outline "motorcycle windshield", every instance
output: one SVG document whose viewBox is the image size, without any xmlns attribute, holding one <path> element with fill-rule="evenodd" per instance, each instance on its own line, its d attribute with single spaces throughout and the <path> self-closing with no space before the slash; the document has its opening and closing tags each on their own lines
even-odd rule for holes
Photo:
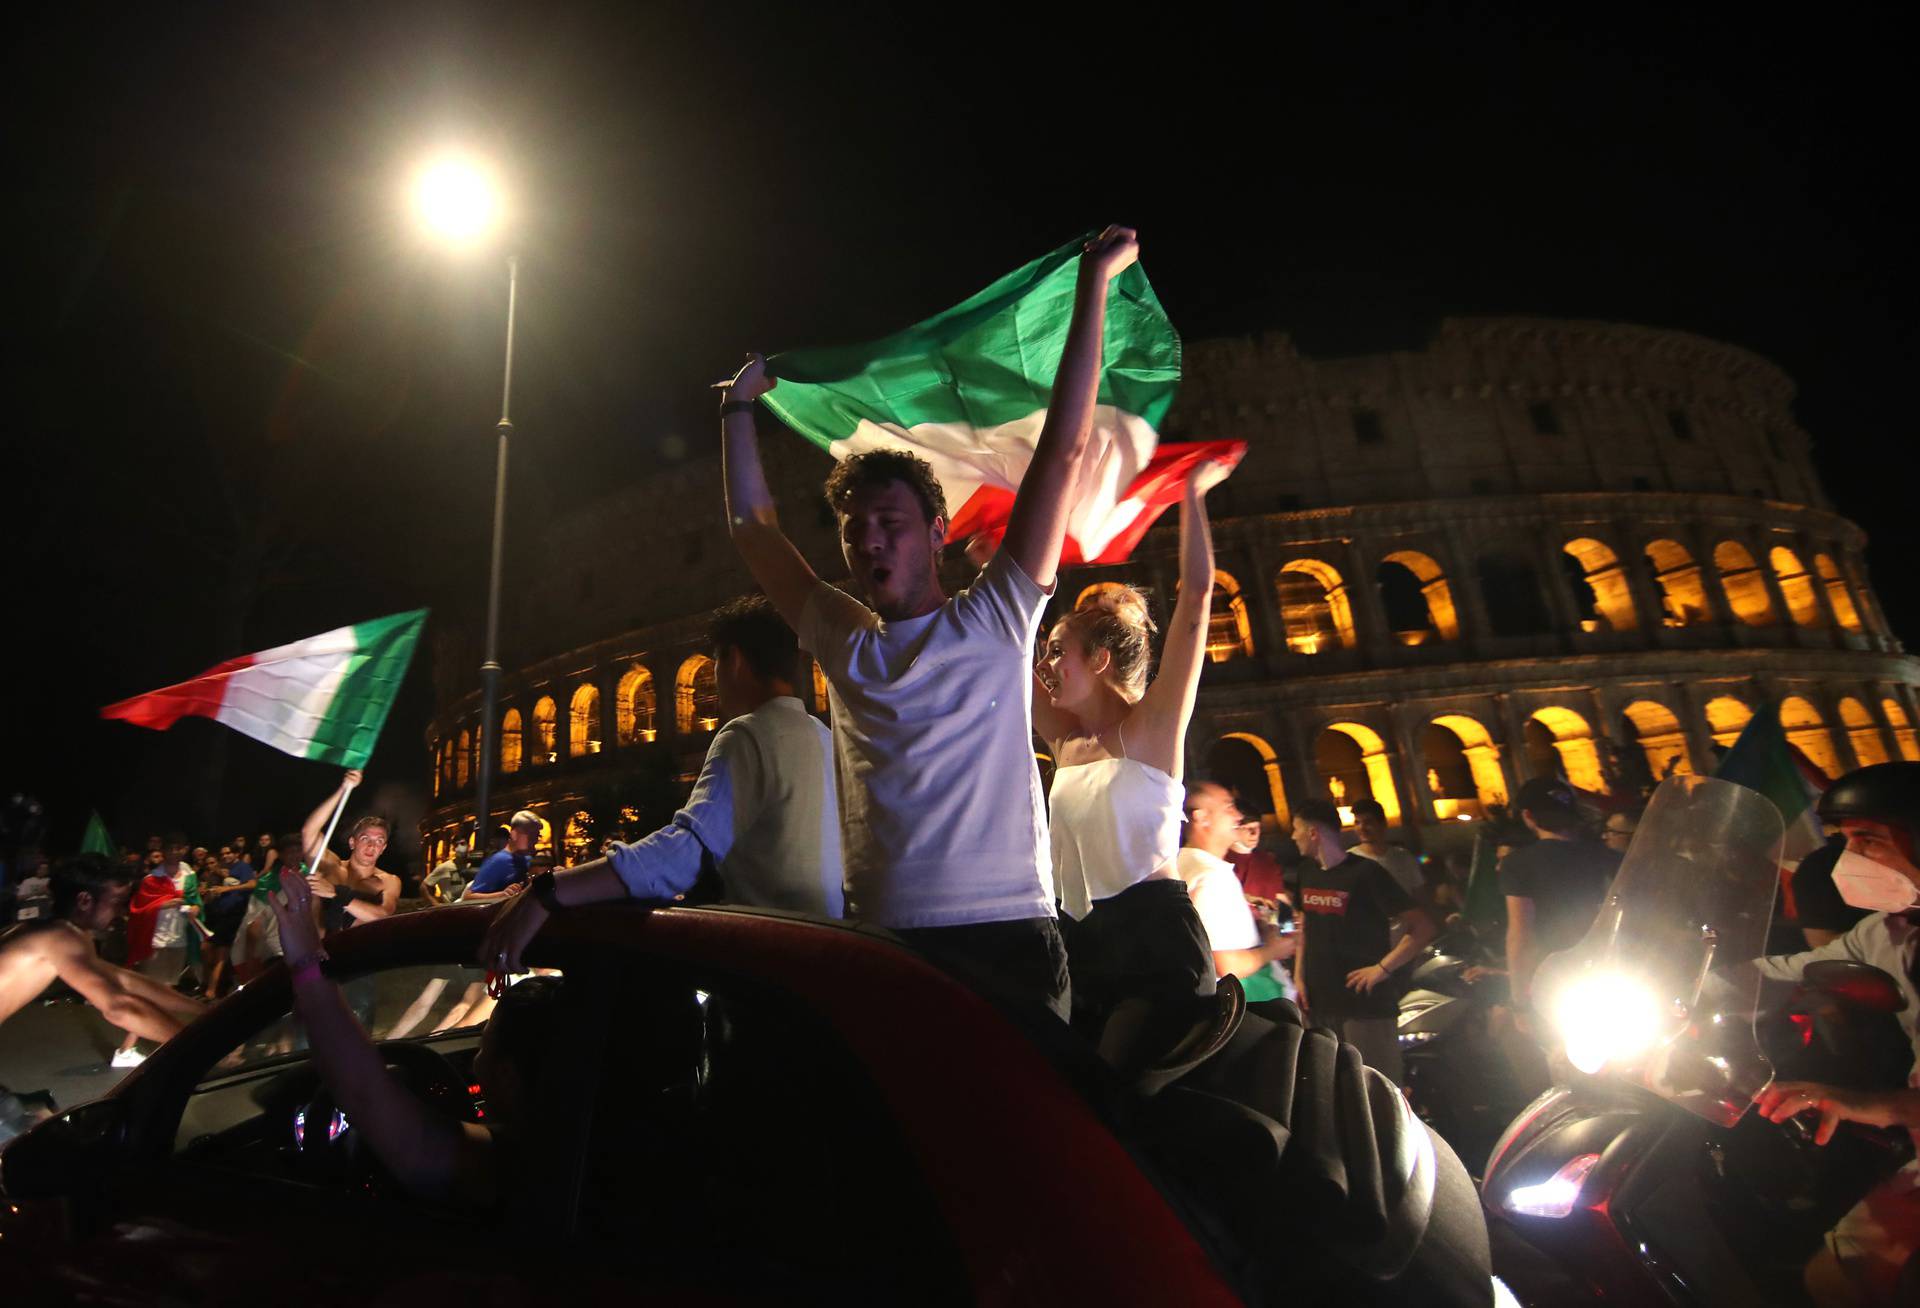
<svg viewBox="0 0 1920 1308">
<path fill-rule="evenodd" d="M 1583 1071 L 1628 1079 L 1717 1124 L 1732 1125 L 1772 1074 L 1753 1031 L 1761 976 L 1748 962 L 1764 953 L 1778 876 L 1784 822 L 1774 803 L 1754 790 L 1713 777 L 1671 776 L 1654 793 L 1605 902 L 1582 943 L 1542 964 L 1534 989 L 1541 1008 L 1566 1044 L 1568 1059 Z"/>
</svg>

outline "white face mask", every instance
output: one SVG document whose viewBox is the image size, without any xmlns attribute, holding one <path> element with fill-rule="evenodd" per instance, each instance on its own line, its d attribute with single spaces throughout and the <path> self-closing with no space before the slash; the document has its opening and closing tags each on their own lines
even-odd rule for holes
<svg viewBox="0 0 1920 1308">
<path fill-rule="evenodd" d="M 1870 911 L 1894 913 L 1906 911 L 1920 901 L 1920 887 L 1900 871 L 1850 850 L 1842 853 L 1832 873 L 1833 882 L 1847 904 Z"/>
</svg>

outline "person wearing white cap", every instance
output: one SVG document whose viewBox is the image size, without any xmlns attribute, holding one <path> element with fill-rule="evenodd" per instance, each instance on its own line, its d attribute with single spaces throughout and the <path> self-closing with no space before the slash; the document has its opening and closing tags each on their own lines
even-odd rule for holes
<svg viewBox="0 0 1920 1308">
<path fill-rule="evenodd" d="M 523 809 L 513 815 L 509 825 L 509 837 L 506 846 L 489 856 L 482 864 L 461 898 L 460 903 L 485 903 L 507 898 L 529 879 L 532 853 L 543 825 L 542 819 L 532 811 Z"/>
</svg>

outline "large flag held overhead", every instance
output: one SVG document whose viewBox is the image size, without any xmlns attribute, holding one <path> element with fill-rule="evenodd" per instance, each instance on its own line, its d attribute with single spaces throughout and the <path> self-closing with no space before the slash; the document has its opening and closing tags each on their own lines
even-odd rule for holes
<svg viewBox="0 0 1920 1308">
<path fill-rule="evenodd" d="M 786 424 L 839 459 L 875 448 L 907 449 L 931 463 L 948 500 L 950 539 L 1000 534 L 1039 437 L 1071 315 L 1083 240 L 1075 240 L 1010 274 L 952 309 L 885 339 L 856 346 L 792 351 L 772 357 L 769 366 L 779 385 L 762 400 Z M 1160 446 L 1157 433 L 1179 386 L 1181 343 L 1138 263 L 1118 274 L 1109 288 L 1102 369 L 1090 451 L 1069 520 L 1063 563 L 1123 561 L 1165 507 L 1179 500 L 1188 471 L 1208 457 L 1238 461 L 1245 442 L 1219 441 Z"/>
<path fill-rule="evenodd" d="M 1787 741 L 1776 704 L 1768 704 L 1753 716 L 1715 770 L 1714 775 L 1760 792 L 1776 804 L 1785 824 L 1785 839 L 1781 855 L 1782 868 L 1791 871 L 1802 858 L 1825 845 L 1825 837 L 1814 806 L 1825 789 L 1824 777 Z"/>
<path fill-rule="evenodd" d="M 100 716 L 164 731 L 186 715 L 209 717 L 294 756 L 358 769 L 368 762 L 407 669 L 428 613 L 422 609 L 345 627 L 301 641 L 223 662 L 192 680 L 102 708 Z"/>
</svg>

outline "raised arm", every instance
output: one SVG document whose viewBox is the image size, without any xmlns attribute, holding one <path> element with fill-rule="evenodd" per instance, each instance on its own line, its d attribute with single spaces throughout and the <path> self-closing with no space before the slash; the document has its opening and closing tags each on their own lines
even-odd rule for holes
<svg viewBox="0 0 1920 1308">
<path fill-rule="evenodd" d="M 1109 281 L 1136 260 L 1139 248 L 1133 230 L 1111 225 L 1087 245 L 1082 257 L 1071 320 L 1036 450 L 1018 489 L 1002 546 L 1032 581 L 1045 590 L 1054 582 L 1072 505 L 1069 500 L 1077 481 L 1090 436 L 1098 392 Z"/>
<path fill-rule="evenodd" d="M 802 610 L 818 583 L 817 575 L 781 529 L 760 459 L 753 403 L 777 384 L 767 373 L 763 357 L 754 353 L 722 392 L 722 454 L 727 520 L 732 541 L 763 592 L 789 626 L 799 630 Z"/>
<path fill-rule="evenodd" d="M 345 771 L 341 784 L 304 821 L 301 828 L 302 844 L 310 863 L 316 865 L 320 852 L 316 847 L 324 834 L 335 807 L 344 802 L 347 793 L 363 781 L 363 773 L 355 768 Z"/>
<path fill-rule="evenodd" d="M 1179 780 L 1183 779 L 1184 739 L 1194 708 L 1210 623 L 1214 570 L 1214 557 L 1204 496 L 1231 473 L 1231 464 L 1211 459 L 1193 470 L 1186 483 L 1180 518 L 1180 580 L 1178 597 L 1163 645 L 1158 672 L 1128 721 L 1139 725 L 1132 733 L 1137 756 Z"/>
</svg>

